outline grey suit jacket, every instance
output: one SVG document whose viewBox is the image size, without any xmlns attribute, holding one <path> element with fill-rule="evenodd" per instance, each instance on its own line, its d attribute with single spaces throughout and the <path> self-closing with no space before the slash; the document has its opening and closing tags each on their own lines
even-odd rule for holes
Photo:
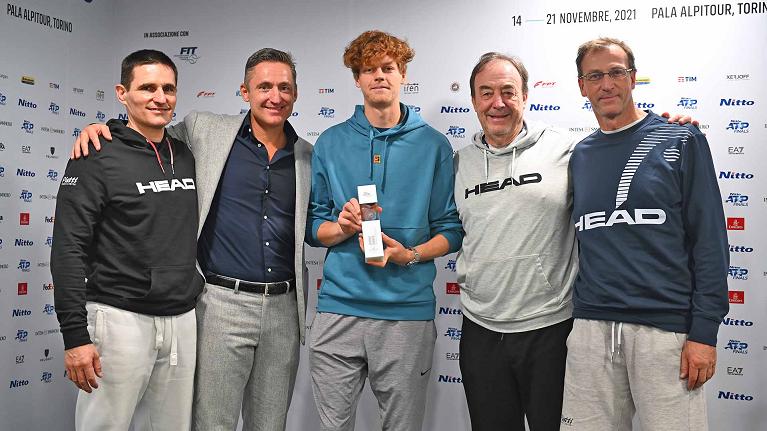
<svg viewBox="0 0 767 431">
<path fill-rule="evenodd" d="M 195 159 L 199 217 L 198 238 L 209 212 L 221 175 L 237 133 L 244 119 L 244 115 L 227 115 L 204 112 L 192 112 L 185 117 L 183 121 L 169 128 L 170 135 L 187 143 L 193 152 Z M 296 179 L 295 216 L 295 246 L 296 254 L 294 260 L 296 279 L 296 292 L 298 312 L 298 329 L 301 343 L 305 343 L 305 320 L 307 285 L 307 271 L 304 261 L 304 246 L 305 228 L 311 185 L 311 171 L 312 145 L 300 137 L 295 144 L 294 150 Z"/>
</svg>

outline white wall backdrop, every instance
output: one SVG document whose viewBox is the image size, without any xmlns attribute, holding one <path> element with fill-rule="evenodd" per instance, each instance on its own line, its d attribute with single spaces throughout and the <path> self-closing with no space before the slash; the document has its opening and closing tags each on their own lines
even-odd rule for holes
<svg viewBox="0 0 767 431">
<path fill-rule="evenodd" d="M 542 120 L 584 135 L 597 125 L 576 84 L 575 51 L 580 42 L 602 35 L 623 38 L 636 51 L 639 82 L 633 98 L 642 108 L 687 113 L 700 120 L 711 144 L 728 221 L 731 250 L 730 286 L 731 310 L 720 331 L 717 376 L 706 385 L 711 429 L 767 430 L 767 375 L 762 369 L 767 353 L 767 283 L 765 215 L 767 208 L 764 161 L 767 154 L 767 88 L 764 83 L 767 66 L 767 2 L 702 4 L 694 1 L 586 1 L 576 6 L 563 0 L 521 1 L 517 0 L 439 1 L 275 1 L 221 0 L 217 2 L 136 0 L 28 0 L 3 3 L 0 25 L 0 199 L 0 429 L 72 430 L 75 389 L 63 375 L 63 347 L 52 307 L 52 285 L 48 266 L 55 196 L 74 134 L 85 124 L 124 114 L 115 101 L 113 87 L 119 76 L 119 60 L 139 48 L 158 48 L 174 58 L 179 68 L 178 119 L 193 109 L 237 114 L 246 107 L 237 94 L 247 56 L 263 46 L 291 51 L 297 60 L 299 95 L 291 121 L 300 135 L 313 142 L 324 129 L 347 118 L 362 99 L 341 59 L 344 46 L 365 29 L 381 29 L 407 39 L 416 51 L 401 98 L 450 139 L 457 150 L 480 128 L 470 104 L 468 75 L 480 54 L 491 50 L 520 55 L 531 73 L 527 118 Z M 452 255 L 437 261 L 439 270 L 435 284 L 438 336 L 424 430 L 466 430 L 470 429 L 457 360 L 461 321 Z M 290 431 L 318 429 L 306 362 L 302 360 L 288 425 Z M 376 403 L 367 388 L 358 409 L 357 430 L 380 430 Z M 312 287 L 321 277 L 323 250 L 310 250 L 307 257 Z M 317 293 L 311 291 L 307 323 L 311 321 Z"/>
</svg>

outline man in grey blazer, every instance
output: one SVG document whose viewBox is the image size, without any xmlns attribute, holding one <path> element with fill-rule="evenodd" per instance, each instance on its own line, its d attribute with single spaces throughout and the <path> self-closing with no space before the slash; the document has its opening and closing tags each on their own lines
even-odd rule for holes
<svg viewBox="0 0 767 431">
<path fill-rule="evenodd" d="M 171 135 L 188 143 L 195 155 L 199 209 L 198 268 L 206 278 L 206 286 L 197 304 L 198 333 L 193 425 L 194 430 L 235 430 L 241 410 L 246 430 L 284 430 L 299 360 L 299 342 L 304 343 L 306 279 L 303 248 L 310 182 L 312 145 L 297 136 L 287 119 L 291 115 L 297 94 L 295 65 L 290 54 L 265 47 L 248 58 L 241 91 L 243 99 L 251 105 L 247 115 L 223 115 L 192 111 L 184 121 L 168 129 Z M 84 129 L 74 148 L 74 155 L 87 154 L 88 140 L 98 149 L 98 134 L 111 138 L 98 124 Z"/>
</svg>

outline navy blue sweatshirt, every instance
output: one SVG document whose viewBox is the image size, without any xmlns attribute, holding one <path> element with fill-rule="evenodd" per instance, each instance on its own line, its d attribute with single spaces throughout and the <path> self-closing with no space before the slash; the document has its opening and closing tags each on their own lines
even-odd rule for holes
<svg viewBox="0 0 767 431">
<path fill-rule="evenodd" d="M 673 332 L 688 333 L 688 339 L 715 346 L 719 324 L 728 311 L 727 280 L 729 253 L 721 197 L 708 144 L 704 136 L 697 128 L 672 124 L 650 112 L 643 120 L 628 129 L 607 135 L 599 129 L 576 146 L 570 164 L 574 190 L 573 220 L 580 249 L 579 273 L 574 286 L 574 317 L 642 324 Z"/>
</svg>

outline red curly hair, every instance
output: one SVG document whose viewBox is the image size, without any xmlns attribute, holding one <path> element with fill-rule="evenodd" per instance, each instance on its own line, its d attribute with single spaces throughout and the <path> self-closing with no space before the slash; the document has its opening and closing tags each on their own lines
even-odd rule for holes
<svg viewBox="0 0 767 431">
<path fill-rule="evenodd" d="M 403 40 L 384 32 L 376 30 L 364 32 L 351 42 L 346 48 L 343 57 L 344 65 L 352 70 L 356 80 L 359 76 L 360 70 L 363 65 L 369 65 L 379 58 L 388 55 L 394 59 L 398 66 L 400 72 L 404 75 L 406 71 L 407 65 L 414 57 L 415 53 L 413 49 Z"/>
</svg>

